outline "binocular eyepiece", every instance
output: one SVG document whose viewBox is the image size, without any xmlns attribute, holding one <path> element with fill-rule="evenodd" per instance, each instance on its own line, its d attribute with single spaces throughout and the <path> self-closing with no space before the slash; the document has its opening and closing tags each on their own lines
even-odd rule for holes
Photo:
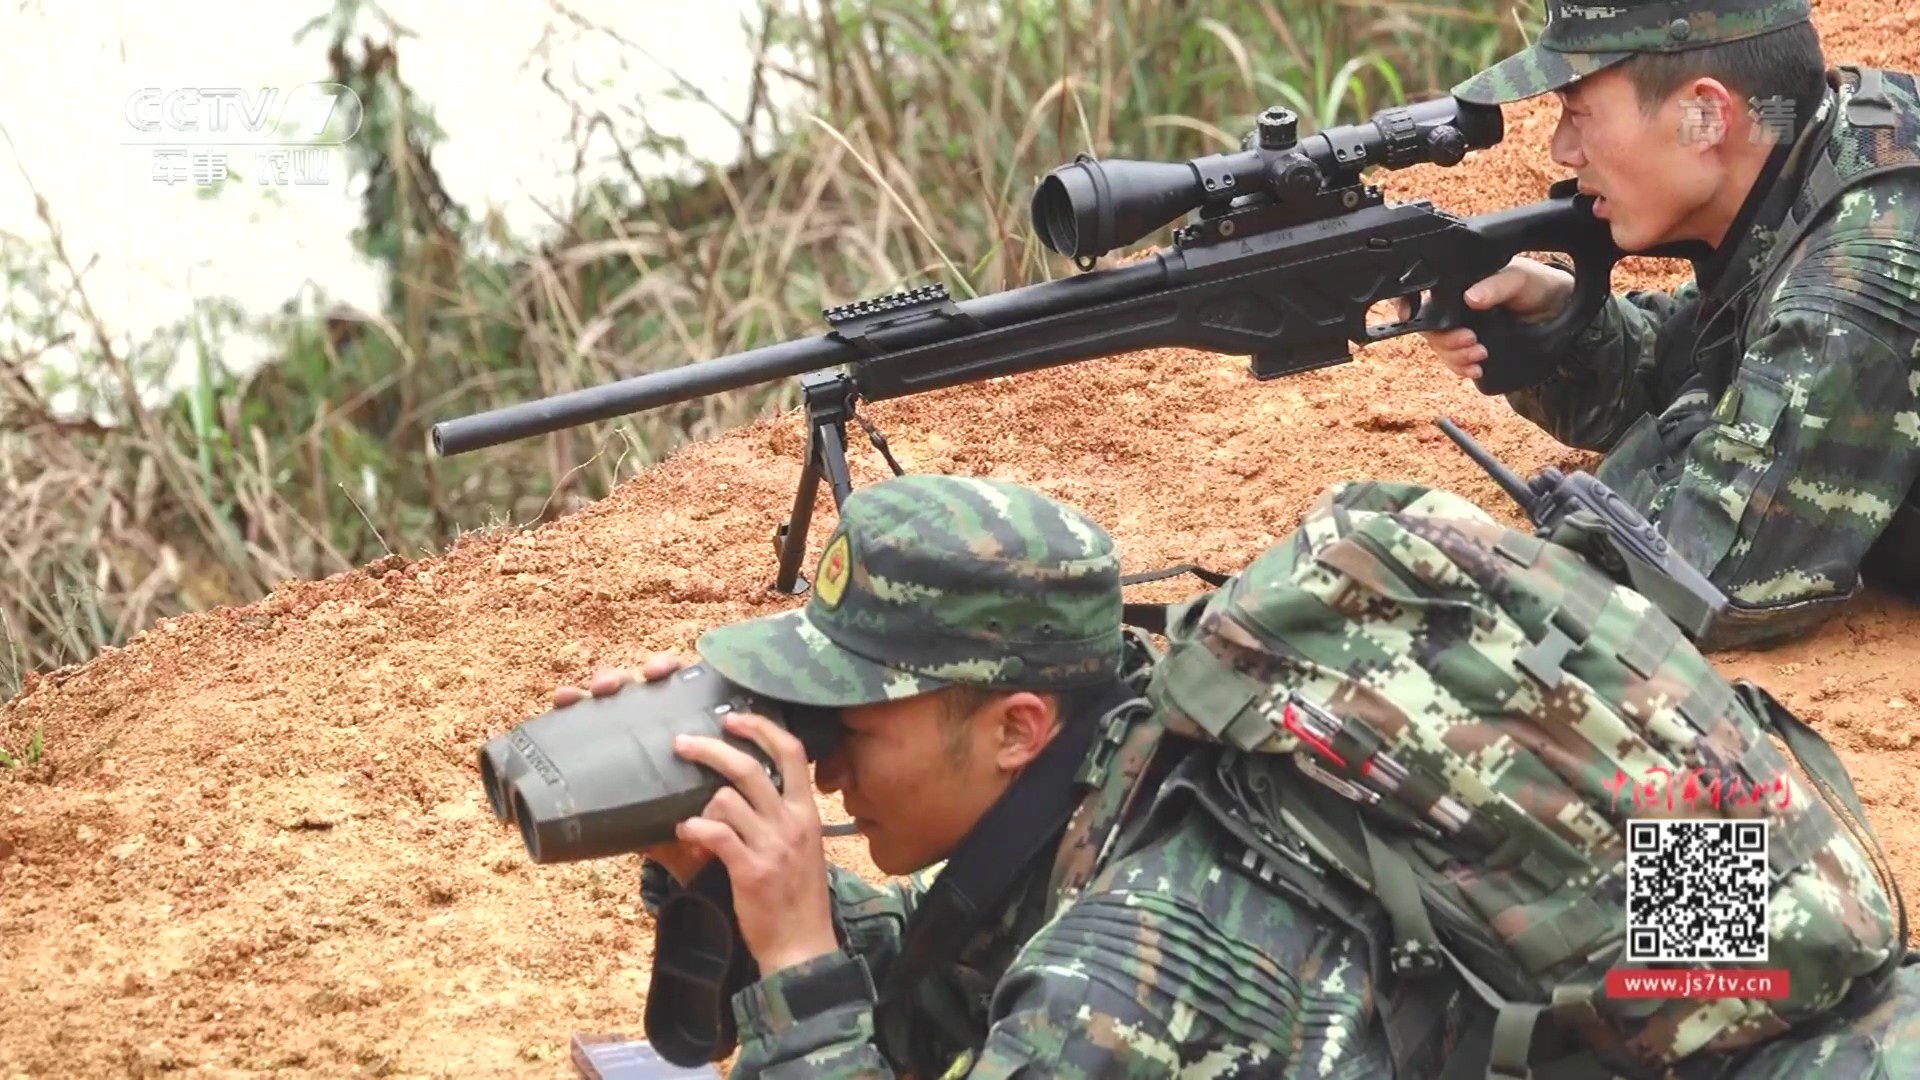
<svg viewBox="0 0 1920 1080">
<path fill-rule="evenodd" d="M 1047 174 L 1036 191 L 1030 206 L 1033 226 L 1042 243 L 1056 253 L 1084 262 L 1140 240 L 1180 216 L 1207 205 L 1297 199 L 1356 182 L 1363 169 L 1374 164 L 1394 169 L 1425 163 L 1452 166 L 1469 151 L 1495 145 L 1505 134 L 1500 107 L 1467 102 L 1449 96 L 1411 105 L 1383 109 L 1361 124 L 1329 128 L 1300 140 L 1296 115 L 1283 107 L 1267 108 L 1242 150 L 1194 158 L 1183 163 L 1112 159 L 1100 162 L 1085 154 Z"/>
<path fill-rule="evenodd" d="M 800 738 L 810 761 L 832 753 L 841 731 L 835 711 L 782 703 L 744 690 L 703 663 L 685 667 L 662 681 L 634 683 L 609 696 L 592 698 L 537 716 L 488 741 L 479 752 L 479 772 L 492 811 L 498 821 L 516 823 L 531 861 L 544 865 L 628 854 L 675 840 L 675 825 L 700 813 L 714 794 L 730 782 L 710 767 L 681 759 L 673 750 L 676 735 L 691 734 L 719 738 L 756 759 L 779 789 L 788 781 L 755 742 L 727 733 L 722 721 L 733 712 L 762 714 Z"/>
</svg>

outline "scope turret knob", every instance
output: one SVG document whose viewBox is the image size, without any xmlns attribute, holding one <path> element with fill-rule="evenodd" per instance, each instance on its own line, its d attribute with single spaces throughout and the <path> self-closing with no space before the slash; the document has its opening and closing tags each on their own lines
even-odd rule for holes
<svg viewBox="0 0 1920 1080">
<path fill-rule="evenodd" d="M 1444 124 L 1431 129 L 1427 137 L 1429 159 L 1432 163 L 1444 166 L 1451 166 L 1460 162 L 1464 157 L 1467 150 L 1467 140 L 1458 128 L 1449 124 Z"/>
<path fill-rule="evenodd" d="M 1277 188 L 1282 194 L 1301 195 L 1310 195 L 1320 188 L 1322 181 L 1320 170 L 1312 161 L 1298 154 L 1289 155 L 1274 166 L 1274 176 Z"/>
<path fill-rule="evenodd" d="M 1258 119 L 1258 135 L 1261 148 L 1271 150 L 1283 150 L 1293 147 L 1297 141 L 1297 116 L 1291 111 L 1283 107 L 1275 106 L 1265 110 Z"/>
</svg>

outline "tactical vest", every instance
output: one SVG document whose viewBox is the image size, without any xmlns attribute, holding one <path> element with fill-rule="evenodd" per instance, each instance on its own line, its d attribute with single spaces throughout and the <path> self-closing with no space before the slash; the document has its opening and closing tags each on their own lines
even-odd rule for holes
<svg viewBox="0 0 1920 1080">
<path fill-rule="evenodd" d="M 1823 219 L 1846 193 L 1860 184 L 1889 173 L 1920 169 L 1920 88 L 1913 74 L 1860 66 L 1840 66 L 1830 73 L 1829 82 L 1835 92 L 1820 128 L 1805 147 L 1815 158 L 1798 171 L 1802 178 L 1798 196 L 1786 212 L 1765 263 L 1755 279 L 1754 298 L 1774 295 L 1788 255 L 1809 227 Z M 1920 484 L 1915 485 L 1867 556 L 1862 571 L 1879 584 L 1885 584 L 1920 597 Z M 1745 317 L 1743 341 L 1753 341 L 1761 332 L 1769 305 L 1756 299 Z"/>
<path fill-rule="evenodd" d="M 1787 255 L 1807 229 L 1824 217 L 1840 197 L 1857 185 L 1888 173 L 1920 168 L 1920 86 L 1913 75 L 1867 67 L 1845 66 L 1834 69 L 1829 78 L 1835 93 L 1824 116 L 1815 118 L 1821 129 L 1810 138 L 1807 150 L 1816 156 L 1800 170 L 1799 193 L 1782 220 L 1766 263 L 1756 278 L 1760 285 L 1756 295 L 1770 294 Z M 1746 319 L 1746 339 L 1757 336 L 1765 319 L 1765 305 L 1756 304 Z"/>
</svg>

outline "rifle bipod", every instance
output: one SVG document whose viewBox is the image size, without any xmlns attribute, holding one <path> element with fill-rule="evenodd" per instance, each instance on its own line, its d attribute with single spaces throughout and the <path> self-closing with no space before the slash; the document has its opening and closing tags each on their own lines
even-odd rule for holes
<svg viewBox="0 0 1920 1080">
<path fill-rule="evenodd" d="M 857 422 L 897 477 L 904 473 L 880 432 L 854 409 L 856 386 L 843 370 L 807 372 L 801 378 L 808 423 L 808 443 L 789 521 L 777 529 L 772 539 L 779 559 L 773 590 L 790 595 L 802 595 L 811 586 L 799 573 L 822 474 L 826 474 L 837 511 L 851 491 L 850 472 L 846 456 L 846 421 Z"/>
</svg>

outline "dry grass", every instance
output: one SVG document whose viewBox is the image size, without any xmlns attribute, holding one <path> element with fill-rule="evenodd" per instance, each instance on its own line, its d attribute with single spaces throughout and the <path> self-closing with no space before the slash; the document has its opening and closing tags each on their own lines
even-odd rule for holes
<svg viewBox="0 0 1920 1080">
<path fill-rule="evenodd" d="M 84 660 L 171 614 L 254 600 L 284 578 L 318 578 L 391 555 L 408 560 L 441 549 L 466 528 L 515 528 L 566 513 L 676 448 L 795 402 L 793 385 L 758 387 L 453 459 L 434 458 L 426 431 L 443 419 L 818 332 L 819 308 L 931 279 L 964 296 L 1016 286 L 1062 271 L 1032 238 L 1026 205 L 1036 178 L 1077 153 L 1175 160 L 1234 144 L 1264 106 L 1287 103 L 1311 126 L 1359 119 L 1385 104 L 1428 97 L 1517 44 L 1525 31 L 1508 0 L 1459 5 L 1252 0 L 1198 6 L 1189 0 L 1009 1 L 860 0 L 828 18 L 769 1 L 756 25 L 755 85 L 801 87 L 803 108 L 778 115 L 762 93 L 742 119 L 744 155 L 726 168 L 688 160 L 682 179 L 646 179 L 633 161 L 679 150 L 650 132 L 644 117 L 575 103 L 577 140 L 608 139 L 617 175 L 555 212 L 555 236 L 527 245 L 447 198 L 432 165 L 432 112 L 407 93 L 395 39 L 355 0 L 342 0 L 309 28 L 328 35 L 325 77 L 352 85 L 369 107 L 366 125 L 347 150 L 367 188 L 359 244 L 392 272 L 385 308 L 250 320 L 211 300 L 153 341 L 128 343 L 103 326 L 62 240 L 54 201 L 40 199 L 41 238 L 0 236 L 7 295 L 0 317 L 0 696 L 11 696 L 26 673 Z M 224 338 L 242 326 L 272 336 L 276 361 L 240 377 L 221 363 Z M 153 389 L 184 352 L 197 367 L 193 387 L 169 399 Z M 44 360 L 59 351 L 81 376 L 57 381 Z M 575 12 L 551 0 L 557 24 L 591 30 Z M 542 84 L 573 101 L 550 66 Z"/>
</svg>

